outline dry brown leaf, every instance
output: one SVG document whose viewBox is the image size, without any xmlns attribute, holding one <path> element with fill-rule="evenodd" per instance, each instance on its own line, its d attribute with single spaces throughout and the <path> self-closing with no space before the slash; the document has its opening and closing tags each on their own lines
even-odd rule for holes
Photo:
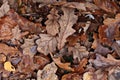
<svg viewBox="0 0 120 80">
<path fill-rule="evenodd" d="M 12 29 L 12 36 L 13 36 L 11 40 L 14 44 L 23 37 L 27 35 L 29 32 L 25 31 L 27 32 L 22 32 L 21 34 L 21 30 L 20 30 L 18 25 L 16 26 Z"/>
<path fill-rule="evenodd" d="M 114 68 L 109 69 L 108 78 L 110 80 L 120 80 L 119 76 L 120 78 L 120 67 L 118 66 L 116 67 L 112 67 Z"/>
<path fill-rule="evenodd" d="M 55 74 L 57 70 L 57 67 L 54 62 L 51 63 L 46 65 L 43 70 L 38 70 L 37 75 L 37 80 L 58 80 L 58 78 L 56 74 Z"/>
<path fill-rule="evenodd" d="M 32 58 L 28 55 L 24 55 L 21 60 L 17 66 L 17 71 L 22 72 L 20 73 L 30 74 L 36 69 L 38 69 L 39 65 L 35 64 L 34 65 L 33 59 L 34 58 Z"/>
<path fill-rule="evenodd" d="M 34 56 L 34 63 L 40 66 L 37 68 L 42 69 L 43 69 L 43 68 L 46 64 L 50 63 L 50 61 L 49 57 L 45 56 L 40 54 L 41 55 L 38 55 Z"/>
<path fill-rule="evenodd" d="M 0 53 L 4 53 L 5 55 L 10 54 L 17 54 L 15 53 L 19 52 L 17 48 L 11 47 L 5 44 L 1 43 L 0 44 Z"/>
<path fill-rule="evenodd" d="M 62 9 L 64 13 L 64 16 L 63 14 L 59 20 L 60 27 L 60 31 L 58 39 L 58 49 L 62 49 L 64 46 L 66 42 L 66 38 L 75 32 L 74 28 L 73 30 L 72 27 L 76 22 L 77 21 L 77 17 L 74 13 L 74 9 L 66 8 L 62 8 Z"/>
<path fill-rule="evenodd" d="M 37 48 L 38 52 L 40 52 L 44 54 L 44 55 L 48 55 L 51 51 L 52 52 L 56 51 L 57 43 L 57 42 L 56 38 L 48 34 L 40 34 L 39 37 L 40 35 L 40 39 L 36 40 L 36 42 L 38 46 Z"/>
<path fill-rule="evenodd" d="M 98 54 L 96 54 L 96 59 L 92 61 L 93 65 L 97 68 L 107 68 L 107 67 L 120 65 L 120 60 L 114 59 L 112 55 L 108 54 L 106 59 L 105 57 L 104 57 Z"/>
<path fill-rule="evenodd" d="M 5 62 L 7 58 L 4 54 L 0 53 L 0 63 Z"/>
<path fill-rule="evenodd" d="M 34 56 L 37 52 L 37 46 L 36 46 L 34 41 L 39 37 L 35 35 L 32 35 L 34 36 L 30 39 L 23 39 L 25 40 L 23 45 L 21 45 L 21 47 L 23 50 L 23 54 L 25 55 L 29 55 L 30 57 L 34 57 Z"/>
<path fill-rule="evenodd" d="M 86 47 L 82 46 L 81 47 L 79 43 L 75 43 L 77 44 L 73 47 L 68 47 L 68 51 L 71 52 L 72 52 L 73 56 L 73 57 L 75 60 L 78 59 L 78 61 L 81 61 L 82 58 L 87 57 L 89 53 L 86 49 Z"/>
<path fill-rule="evenodd" d="M 52 35 L 54 36 L 60 31 L 58 30 L 60 26 L 58 22 L 59 14 L 58 16 L 58 11 L 54 8 L 49 12 L 51 13 L 47 16 L 48 18 L 49 19 L 45 22 L 46 26 L 47 33 Z"/>
<path fill-rule="evenodd" d="M 8 17 L 1 18 L 0 21 L 0 40 L 8 40 L 12 38 L 13 37 L 12 34 L 12 30 L 15 26 L 16 25 L 15 21 L 14 21 L 7 16 Z"/>
<path fill-rule="evenodd" d="M 82 80 L 82 77 L 77 73 L 71 73 L 63 75 L 61 80 Z"/>
<path fill-rule="evenodd" d="M 119 8 L 115 2 L 114 1 L 106 0 L 94 0 L 94 3 L 99 7 L 107 12 L 109 12 L 115 14 L 119 9 Z"/>
<path fill-rule="evenodd" d="M 8 19 L 12 20 L 13 21 L 18 25 L 19 25 L 19 26 L 22 31 L 29 31 L 30 33 L 34 33 L 39 34 L 41 31 L 41 24 L 39 23 L 35 23 L 31 22 L 23 17 L 19 16 L 14 10 L 10 10 L 7 14 Z M 9 20 L 8 22 L 10 22 Z"/>
<path fill-rule="evenodd" d="M 61 57 L 57 57 L 57 58 L 52 55 L 54 54 L 50 53 L 51 56 L 56 65 L 57 65 L 61 68 L 69 71 L 74 71 L 74 69 L 69 66 L 72 64 L 68 63 L 62 63 L 61 61 Z"/>
<path fill-rule="evenodd" d="M 85 71 L 84 66 L 85 68 L 88 62 L 87 58 L 83 58 L 80 62 L 77 68 L 75 68 L 75 72 L 77 72 L 81 74 L 82 73 Z"/>
<path fill-rule="evenodd" d="M 63 5 L 63 6 L 71 8 L 78 8 L 76 9 L 80 10 L 86 11 L 86 8 L 85 3 L 72 2 L 67 2 L 67 3 Z"/>
<path fill-rule="evenodd" d="M 0 8 L 0 17 L 2 17 L 10 10 L 10 6 L 8 5 L 8 1 L 5 1 Z"/>
</svg>

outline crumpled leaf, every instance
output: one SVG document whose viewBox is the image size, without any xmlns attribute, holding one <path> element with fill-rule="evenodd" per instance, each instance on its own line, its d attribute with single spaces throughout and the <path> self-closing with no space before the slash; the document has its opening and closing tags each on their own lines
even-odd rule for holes
<svg viewBox="0 0 120 80">
<path fill-rule="evenodd" d="M 34 33 L 38 34 L 42 31 L 41 26 L 41 24 L 39 23 L 35 23 L 31 22 L 23 17 L 19 16 L 15 11 L 11 9 L 6 15 L 7 15 L 8 19 L 13 20 L 11 21 L 15 22 L 15 24 L 19 25 L 19 28 L 23 31 L 29 31 L 30 33 Z M 10 22 L 9 20 L 8 22 Z M 14 24 L 14 26 L 15 26 L 15 25 Z"/>
<path fill-rule="evenodd" d="M 38 69 L 39 65 L 35 64 L 34 63 L 33 58 L 28 55 L 24 55 L 21 60 L 17 67 L 17 70 L 22 73 L 29 74 L 33 73 L 31 72 L 34 71 L 36 69 Z"/>
<path fill-rule="evenodd" d="M 66 42 L 66 38 L 75 32 L 74 28 L 73 30 L 72 28 L 73 24 L 75 24 L 77 20 L 77 16 L 75 15 L 74 14 L 74 9 L 66 8 L 62 8 L 62 9 L 64 13 L 63 17 L 62 15 L 61 18 L 59 20 L 60 27 L 60 31 L 58 39 L 58 49 L 59 49 L 63 48 Z"/>
<path fill-rule="evenodd" d="M 0 40 L 8 40 L 12 38 L 13 37 L 12 34 L 12 30 L 15 26 L 16 25 L 15 21 L 14 21 L 7 16 L 8 17 L 1 18 L 0 21 Z"/>
<path fill-rule="evenodd" d="M 77 73 L 71 73 L 63 75 L 61 80 L 82 80 L 81 76 Z"/>
<path fill-rule="evenodd" d="M 56 74 L 55 74 L 57 70 L 57 67 L 54 62 L 51 63 L 46 65 L 43 70 L 38 70 L 37 75 L 37 80 L 58 80 L 58 78 Z"/>
<path fill-rule="evenodd" d="M 5 1 L 0 8 L 0 17 L 2 17 L 10 10 L 10 6 L 8 5 L 8 1 Z"/>
<path fill-rule="evenodd" d="M 38 52 L 40 52 L 44 54 L 44 55 L 48 55 L 50 52 L 54 52 L 55 51 L 57 46 L 57 42 L 56 38 L 50 35 L 46 34 L 40 34 L 39 37 L 40 35 L 40 39 L 36 40 L 36 42 L 38 46 L 37 48 Z"/>
<path fill-rule="evenodd" d="M 1 43 L 0 44 L 0 53 L 4 53 L 5 55 L 10 54 L 17 54 L 15 53 L 19 52 L 17 48 L 11 47 L 5 44 Z"/>
<path fill-rule="evenodd" d="M 21 30 L 20 30 L 18 25 L 16 26 L 12 29 L 12 36 L 13 36 L 11 40 L 12 40 L 13 44 L 14 43 L 17 41 L 15 40 L 19 40 L 23 37 L 29 33 L 30 32 L 25 31 L 27 32 L 22 32 L 21 34 Z"/>
<path fill-rule="evenodd" d="M 35 35 L 32 35 L 34 36 L 30 39 L 25 39 L 23 46 L 22 44 L 21 47 L 23 50 L 23 54 L 25 55 L 29 55 L 30 57 L 34 57 L 34 56 L 37 52 L 37 46 L 35 44 L 35 40 L 39 37 Z"/>
<path fill-rule="evenodd" d="M 110 0 L 93 0 L 96 5 L 107 12 L 109 12 L 115 14 L 119 9 L 119 8 L 115 2 Z"/>
<path fill-rule="evenodd" d="M 82 73 L 85 71 L 84 66 L 85 68 L 88 62 L 87 58 L 83 58 L 79 63 L 80 64 L 76 67 L 78 68 L 75 68 L 75 71 L 81 74 Z"/>
<path fill-rule="evenodd" d="M 61 61 L 61 57 L 54 57 L 52 53 L 50 53 L 51 56 L 56 65 L 63 69 L 70 71 L 74 71 L 74 69 L 69 66 L 72 64 L 68 63 L 62 63 Z"/>
<path fill-rule="evenodd" d="M 82 58 L 87 57 L 89 53 L 86 49 L 86 47 L 82 46 L 81 47 L 79 43 L 75 43 L 77 44 L 73 47 L 68 47 L 68 51 L 71 52 L 72 52 L 73 56 L 73 57 L 75 60 L 78 59 L 78 61 L 81 61 Z"/>
<path fill-rule="evenodd" d="M 108 80 L 108 76 L 107 73 L 108 75 L 107 71 L 106 71 L 101 68 L 102 69 L 99 69 L 94 72 L 91 73 L 94 75 L 92 75 L 94 79 L 95 80 Z"/>
<path fill-rule="evenodd" d="M 4 54 L 0 53 L 0 63 L 5 62 L 7 58 Z"/>
<path fill-rule="evenodd" d="M 111 68 L 113 69 L 109 69 L 108 78 L 108 80 L 120 80 L 120 67 L 118 66 L 116 67 Z"/>
<path fill-rule="evenodd" d="M 98 54 L 96 54 L 96 59 L 92 61 L 93 65 L 97 68 L 107 68 L 107 67 L 120 65 L 120 60 L 115 59 L 111 56 L 113 55 L 108 54 L 106 59 L 105 57 L 104 57 Z"/>
<path fill-rule="evenodd" d="M 15 71 L 15 67 L 11 64 L 12 63 L 8 61 L 4 63 L 4 69 L 8 71 Z"/>
<path fill-rule="evenodd" d="M 46 56 L 39 54 L 41 55 L 35 55 L 34 58 L 34 63 L 38 65 L 39 65 L 39 69 L 43 69 L 43 68 L 46 64 L 50 63 L 50 60 L 48 56 Z"/>
<path fill-rule="evenodd" d="M 48 18 L 49 19 L 45 22 L 46 26 L 47 33 L 52 35 L 54 36 L 60 31 L 58 30 L 60 26 L 58 22 L 59 15 L 57 13 L 59 12 L 54 8 L 49 12 L 51 13 L 47 16 Z"/>
</svg>

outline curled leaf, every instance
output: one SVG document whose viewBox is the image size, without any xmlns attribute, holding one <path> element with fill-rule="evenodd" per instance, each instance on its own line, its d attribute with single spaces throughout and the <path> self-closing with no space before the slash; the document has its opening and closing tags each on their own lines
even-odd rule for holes
<svg viewBox="0 0 120 80">
<path fill-rule="evenodd" d="M 51 56 L 53 60 L 56 64 L 57 65 L 61 68 L 69 71 L 74 71 L 74 69 L 69 66 L 72 64 L 68 63 L 63 63 L 61 62 L 61 58 L 60 57 L 56 58 L 54 58 L 52 53 L 50 53 Z"/>
</svg>

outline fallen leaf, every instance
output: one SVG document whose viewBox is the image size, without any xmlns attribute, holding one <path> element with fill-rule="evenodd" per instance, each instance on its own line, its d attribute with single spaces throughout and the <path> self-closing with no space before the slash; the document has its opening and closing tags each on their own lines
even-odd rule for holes
<svg viewBox="0 0 120 80">
<path fill-rule="evenodd" d="M 107 12 L 113 13 L 114 15 L 119 9 L 119 8 L 115 2 L 114 1 L 106 0 L 93 0 L 96 5 Z"/>
<path fill-rule="evenodd" d="M 53 35 L 54 36 L 59 32 L 59 28 L 60 26 L 58 22 L 59 14 L 58 16 L 58 11 L 54 8 L 49 12 L 51 13 L 47 16 L 48 18 L 49 19 L 45 22 L 46 26 L 47 33 Z"/>
<path fill-rule="evenodd" d="M 63 69 L 70 71 L 74 71 L 74 69 L 69 66 L 72 64 L 68 63 L 63 63 L 61 62 L 61 58 L 59 57 L 55 58 L 57 57 L 54 57 L 52 53 L 50 53 L 51 56 L 56 65 Z"/>
<path fill-rule="evenodd" d="M 0 53 L 4 53 L 6 55 L 10 54 L 13 55 L 17 53 L 18 52 L 19 52 L 17 48 L 11 47 L 5 44 L 1 43 L 0 44 Z"/>
<path fill-rule="evenodd" d="M 0 63 L 5 62 L 7 58 L 6 57 L 4 54 L 0 53 Z"/>
<path fill-rule="evenodd" d="M 83 58 L 79 63 L 78 67 L 76 69 L 75 67 L 75 72 L 81 73 L 80 74 L 84 72 L 85 71 L 84 67 L 85 68 L 88 62 L 87 58 Z"/>
<path fill-rule="evenodd" d="M 79 61 L 81 61 L 82 58 L 87 57 L 89 53 L 86 49 L 86 47 L 82 46 L 81 47 L 79 43 L 75 43 L 77 44 L 73 47 L 68 47 L 68 50 L 71 54 L 71 51 L 73 55 L 73 59 L 77 60 L 76 59 Z"/>
<path fill-rule="evenodd" d="M 19 16 L 15 11 L 11 9 L 6 15 L 7 15 L 8 19 L 12 20 L 13 21 L 18 25 L 19 25 L 19 28 L 23 31 L 29 31 L 29 33 L 34 33 L 38 34 L 42 31 L 41 26 L 41 24 L 39 23 L 35 23 L 31 22 L 23 17 Z M 10 22 L 9 20 L 8 22 Z"/>
<path fill-rule="evenodd" d="M 4 63 L 4 69 L 8 71 L 15 71 L 15 67 L 11 64 L 12 63 L 8 61 Z"/>
<path fill-rule="evenodd" d="M 92 73 L 90 72 L 85 72 L 83 75 L 83 80 L 92 80 L 93 78 Z"/>
<path fill-rule="evenodd" d="M 8 17 L 4 17 L 0 19 L 0 40 L 8 40 L 12 38 L 13 37 L 12 34 L 12 30 L 15 26 L 16 25 L 15 21 L 14 21 Z"/>
<path fill-rule="evenodd" d="M 39 69 L 43 69 L 43 67 L 49 63 L 50 63 L 50 61 L 49 57 L 42 55 L 37 55 L 35 56 L 34 57 L 34 63 L 38 65 L 39 65 Z"/>
<path fill-rule="evenodd" d="M 38 69 L 39 65 L 38 65 L 33 62 L 33 57 L 32 59 L 29 55 L 25 55 L 20 58 L 22 58 L 18 65 L 17 66 L 17 71 L 21 73 L 29 74 L 33 74 L 31 73 L 36 69 Z"/>
<path fill-rule="evenodd" d="M 108 77 L 109 80 L 120 80 L 119 76 L 120 78 L 120 67 L 118 66 L 116 67 L 114 67 L 109 70 Z"/>
<path fill-rule="evenodd" d="M 58 76 L 55 74 L 57 70 L 57 67 L 54 62 L 51 63 L 46 65 L 43 70 L 38 70 L 37 75 L 37 80 L 58 80 Z"/>
<path fill-rule="evenodd" d="M 66 8 L 62 8 L 62 9 L 64 13 L 64 16 L 63 14 L 59 20 L 60 28 L 60 33 L 57 35 L 59 35 L 58 40 L 58 49 L 62 49 L 64 46 L 66 42 L 66 38 L 74 33 L 75 31 L 76 30 L 72 29 L 72 26 L 76 23 L 77 19 L 77 17 L 78 16 L 74 15 L 74 9 Z"/>
<path fill-rule="evenodd" d="M 77 73 L 70 73 L 63 75 L 61 80 L 82 80 L 81 76 Z"/>
<path fill-rule="evenodd" d="M 8 1 L 5 1 L 0 8 L 0 17 L 2 17 L 10 10 L 10 6 L 8 5 Z"/>
<path fill-rule="evenodd" d="M 56 51 L 57 43 L 57 42 L 56 38 L 48 34 L 40 34 L 39 37 L 40 35 L 40 39 L 36 40 L 36 42 L 38 46 L 37 48 L 38 52 L 40 52 L 44 54 L 44 55 L 48 55 L 51 51 L 52 52 Z"/>
<path fill-rule="evenodd" d="M 18 25 L 16 26 L 12 29 L 12 36 L 13 36 L 11 40 L 13 43 L 14 43 L 19 40 L 23 37 L 27 35 L 29 32 L 25 31 L 27 32 L 22 32 L 21 34 L 21 30 L 20 30 Z"/>
<path fill-rule="evenodd" d="M 37 46 L 35 44 L 35 40 L 39 37 L 35 35 L 32 35 L 34 36 L 30 39 L 26 38 L 28 39 L 23 39 L 25 40 L 23 45 L 21 45 L 21 47 L 23 50 L 23 54 L 25 55 L 29 55 L 30 57 L 34 57 L 34 56 L 37 52 Z"/>
<path fill-rule="evenodd" d="M 104 57 L 98 54 L 96 54 L 96 58 L 93 62 L 92 60 L 93 65 L 97 68 L 107 68 L 111 66 L 114 66 L 117 65 L 115 66 L 120 65 L 120 60 L 114 59 L 112 55 L 108 54 L 106 59 L 105 57 Z"/>
</svg>

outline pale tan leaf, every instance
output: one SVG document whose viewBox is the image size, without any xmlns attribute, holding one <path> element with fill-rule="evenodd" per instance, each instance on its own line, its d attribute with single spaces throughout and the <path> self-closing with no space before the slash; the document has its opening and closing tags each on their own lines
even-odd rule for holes
<svg viewBox="0 0 120 80">
<path fill-rule="evenodd" d="M 2 17 L 10 10 L 10 6 L 9 6 L 7 1 L 5 2 L 4 2 L 0 8 L 0 17 Z"/>
<path fill-rule="evenodd" d="M 38 70 L 37 75 L 37 80 L 58 80 L 58 78 L 56 74 L 55 74 L 57 70 L 57 67 L 54 62 L 51 63 L 46 65 L 43 70 Z"/>
<path fill-rule="evenodd" d="M 93 76 L 91 72 L 85 72 L 83 75 L 83 80 L 92 80 Z"/>
<path fill-rule="evenodd" d="M 49 12 L 51 13 L 47 16 L 48 18 L 49 19 L 45 22 L 46 26 L 47 33 L 52 35 L 54 36 L 60 31 L 58 30 L 60 25 L 59 25 L 58 21 L 59 15 L 57 13 L 59 12 L 54 8 Z"/>
<path fill-rule="evenodd" d="M 30 57 L 34 57 L 34 56 L 37 52 L 37 46 L 35 44 L 34 40 L 38 38 L 38 36 L 34 35 L 33 36 L 31 39 L 25 39 L 25 41 L 23 45 L 21 45 L 21 47 L 23 50 L 23 54 L 25 55 L 29 55 Z"/>
<path fill-rule="evenodd" d="M 56 38 L 51 36 L 52 35 L 44 34 L 40 34 L 39 37 L 40 35 L 40 39 L 36 40 L 36 42 L 38 46 L 37 48 L 38 52 L 40 52 L 44 54 L 44 55 L 48 55 L 50 52 L 54 52 L 55 51 L 57 46 L 57 42 Z"/>
<path fill-rule="evenodd" d="M 64 16 L 63 14 L 59 20 L 60 27 L 60 31 L 58 39 L 58 49 L 61 49 L 63 46 L 64 48 L 64 46 L 66 42 L 66 38 L 74 33 L 75 31 L 72 27 L 76 22 L 77 21 L 77 17 L 74 13 L 74 9 L 66 8 L 62 8 L 62 9 L 64 13 Z"/>
<path fill-rule="evenodd" d="M 69 71 L 73 71 L 75 70 L 71 67 L 69 66 L 72 64 L 68 63 L 62 63 L 61 61 L 61 57 L 57 57 L 57 58 L 52 56 L 54 55 L 51 53 L 50 54 L 53 60 L 56 64 L 57 65 L 61 68 Z"/>
</svg>

